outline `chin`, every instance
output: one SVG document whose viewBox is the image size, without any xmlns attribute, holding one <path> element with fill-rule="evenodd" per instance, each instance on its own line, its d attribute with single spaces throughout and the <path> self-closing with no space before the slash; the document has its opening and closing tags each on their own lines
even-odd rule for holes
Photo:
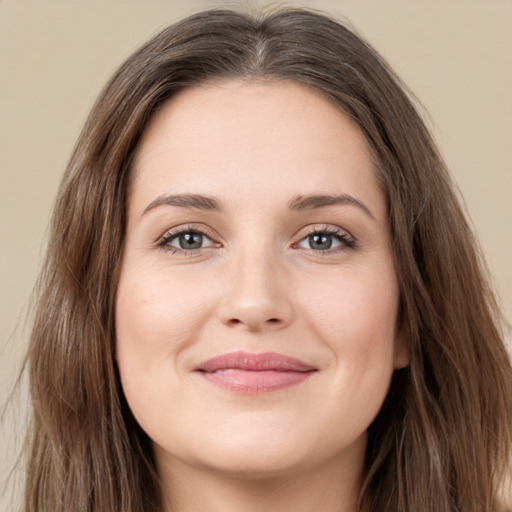
<svg viewBox="0 0 512 512">
<path fill-rule="evenodd" d="M 287 453 L 282 452 L 278 453 L 269 453 L 266 451 L 261 451 L 257 454 L 236 454 L 231 453 L 211 461 L 202 461 L 206 468 L 211 471 L 235 478 L 245 480 L 262 480 L 276 478 L 292 474 L 297 474 L 307 469 L 308 458 L 294 457 Z"/>
<path fill-rule="evenodd" d="M 274 435 L 266 435 L 260 431 L 249 432 L 247 428 L 245 432 L 231 432 L 229 436 L 219 431 L 213 432 L 206 438 L 202 436 L 194 441 L 190 436 L 187 444 L 182 443 L 171 446 L 153 445 L 158 459 L 172 463 L 179 460 L 179 467 L 183 465 L 213 474 L 222 475 L 241 479 L 254 480 L 278 477 L 300 472 L 313 462 L 320 452 L 306 442 L 288 434 L 287 436 L 274 432 Z"/>
<path fill-rule="evenodd" d="M 339 458 L 344 460 L 347 455 L 350 460 L 354 454 L 353 461 L 362 460 L 366 446 L 366 434 L 345 443 L 340 439 L 335 442 L 325 443 L 323 439 L 312 438 L 308 440 L 296 428 L 295 435 L 290 435 L 290 431 L 284 432 L 281 436 L 277 431 L 272 435 L 263 435 L 260 431 L 251 436 L 245 435 L 231 436 L 220 439 L 210 440 L 207 445 L 211 447 L 207 451 L 203 451 L 196 457 L 195 465 L 212 472 L 239 479 L 256 480 L 262 480 L 306 473 L 314 467 L 320 467 Z"/>
</svg>

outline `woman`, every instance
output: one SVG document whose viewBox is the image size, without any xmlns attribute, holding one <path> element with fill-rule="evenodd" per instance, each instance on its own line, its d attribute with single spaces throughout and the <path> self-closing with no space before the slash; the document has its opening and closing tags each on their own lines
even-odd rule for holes
<svg viewBox="0 0 512 512">
<path fill-rule="evenodd" d="M 499 312 L 485 277 L 477 248 L 436 147 L 401 83 L 374 50 L 344 26 L 324 16 L 301 10 L 285 10 L 260 18 L 228 11 L 206 11 L 167 28 L 130 57 L 107 85 L 93 109 L 72 156 L 57 201 L 46 263 L 38 286 L 39 297 L 28 359 L 34 415 L 29 434 L 26 511 L 144 511 L 251 510 L 338 511 L 501 511 L 511 447 L 512 373 L 504 345 Z"/>
</svg>

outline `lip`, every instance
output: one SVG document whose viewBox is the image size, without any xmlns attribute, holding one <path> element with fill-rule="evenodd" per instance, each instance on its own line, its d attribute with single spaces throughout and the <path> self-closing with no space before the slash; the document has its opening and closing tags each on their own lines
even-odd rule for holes
<svg viewBox="0 0 512 512">
<path fill-rule="evenodd" d="M 258 394 L 277 390 L 296 385 L 312 376 L 318 369 L 298 359 L 274 352 L 252 353 L 240 351 L 218 356 L 203 362 L 193 370 L 212 384 L 224 389 L 243 394 Z"/>
</svg>

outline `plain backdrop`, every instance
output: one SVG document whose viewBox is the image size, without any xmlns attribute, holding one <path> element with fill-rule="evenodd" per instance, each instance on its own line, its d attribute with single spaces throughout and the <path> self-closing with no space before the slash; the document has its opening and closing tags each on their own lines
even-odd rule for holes
<svg viewBox="0 0 512 512">
<path fill-rule="evenodd" d="M 65 2 L 0 0 L 0 404 L 7 398 L 26 346 L 27 333 L 24 328 L 29 296 L 44 252 L 46 230 L 57 187 L 73 145 L 93 101 L 112 72 L 135 48 L 170 22 L 205 7 L 269 5 L 261 2 L 164 1 L 109 1 L 69 0 Z M 288 2 L 284 5 L 302 5 L 323 10 L 349 21 L 379 50 L 416 94 L 430 115 L 428 122 L 459 185 L 493 275 L 505 314 L 512 321 L 512 82 L 512 1 L 464 0 L 353 1 L 319 0 L 306 2 Z M 13 429 L 7 418 L 0 447 L 1 479 L 10 462 L 5 460 L 6 446 L 12 453 L 16 437 L 5 433 Z"/>
</svg>

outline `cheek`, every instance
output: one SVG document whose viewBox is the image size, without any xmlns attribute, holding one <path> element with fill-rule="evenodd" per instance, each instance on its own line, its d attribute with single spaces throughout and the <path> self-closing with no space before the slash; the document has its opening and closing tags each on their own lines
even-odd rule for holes
<svg viewBox="0 0 512 512">
<path fill-rule="evenodd" d="M 127 265 L 123 270 L 118 289 L 116 308 L 117 340 L 118 354 L 128 349 L 139 352 L 142 357 L 147 356 L 148 362 L 156 353 L 175 352 L 186 341 L 194 338 L 194 332 L 200 328 L 202 320 L 200 303 L 203 297 L 198 292 L 197 285 L 200 283 L 184 282 L 174 276 L 167 276 L 164 268 L 137 268 L 132 273 Z"/>
<path fill-rule="evenodd" d="M 320 326 L 342 337 L 344 333 L 353 333 L 346 341 L 353 338 L 359 332 L 361 338 L 371 342 L 372 337 L 368 337 L 372 331 L 382 336 L 394 338 L 398 311 L 399 295 L 397 282 L 393 271 L 386 268 L 380 270 L 349 267 L 326 279 L 311 280 L 308 284 L 307 302 L 312 314 L 317 318 Z"/>
<path fill-rule="evenodd" d="M 317 331 L 317 335 L 334 353 L 336 364 L 341 370 L 340 375 L 350 376 L 354 383 L 362 383 L 388 380 L 392 372 L 397 339 L 397 319 L 399 299 L 398 286 L 392 266 L 379 267 L 371 268 L 349 268 L 340 270 L 340 275 L 327 280 L 310 281 L 309 293 L 303 302 L 303 314 L 309 318 L 309 323 Z"/>
<path fill-rule="evenodd" d="M 116 306 L 116 357 L 123 391 L 133 415 L 144 431 L 153 438 L 158 437 L 159 425 L 168 423 L 168 419 L 163 420 L 162 411 L 174 411 L 182 409 L 187 396 L 183 392 L 186 376 L 180 370 L 181 355 L 199 338 L 203 323 L 202 308 L 198 306 L 197 283 L 182 282 L 159 265 L 130 264 L 128 259 L 123 267 L 117 293 Z"/>
<path fill-rule="evenodd" d="M 136 416 L 139 409 L 144 410 L 157 400 L 164 390 L 179 383 L 180 375 L 178 371 L 179 358 L 182 351 L 198 337 L 203 324 L 197 297 L 197 289 L 192 286 L 188 287 L 174 279 L 168 279 L 163 269 L 140 265 L 136 268 L 127 264 L 123 267 L 117 293 L 116 308 L 116 357 L 124 393 Z"/>
</svg>

